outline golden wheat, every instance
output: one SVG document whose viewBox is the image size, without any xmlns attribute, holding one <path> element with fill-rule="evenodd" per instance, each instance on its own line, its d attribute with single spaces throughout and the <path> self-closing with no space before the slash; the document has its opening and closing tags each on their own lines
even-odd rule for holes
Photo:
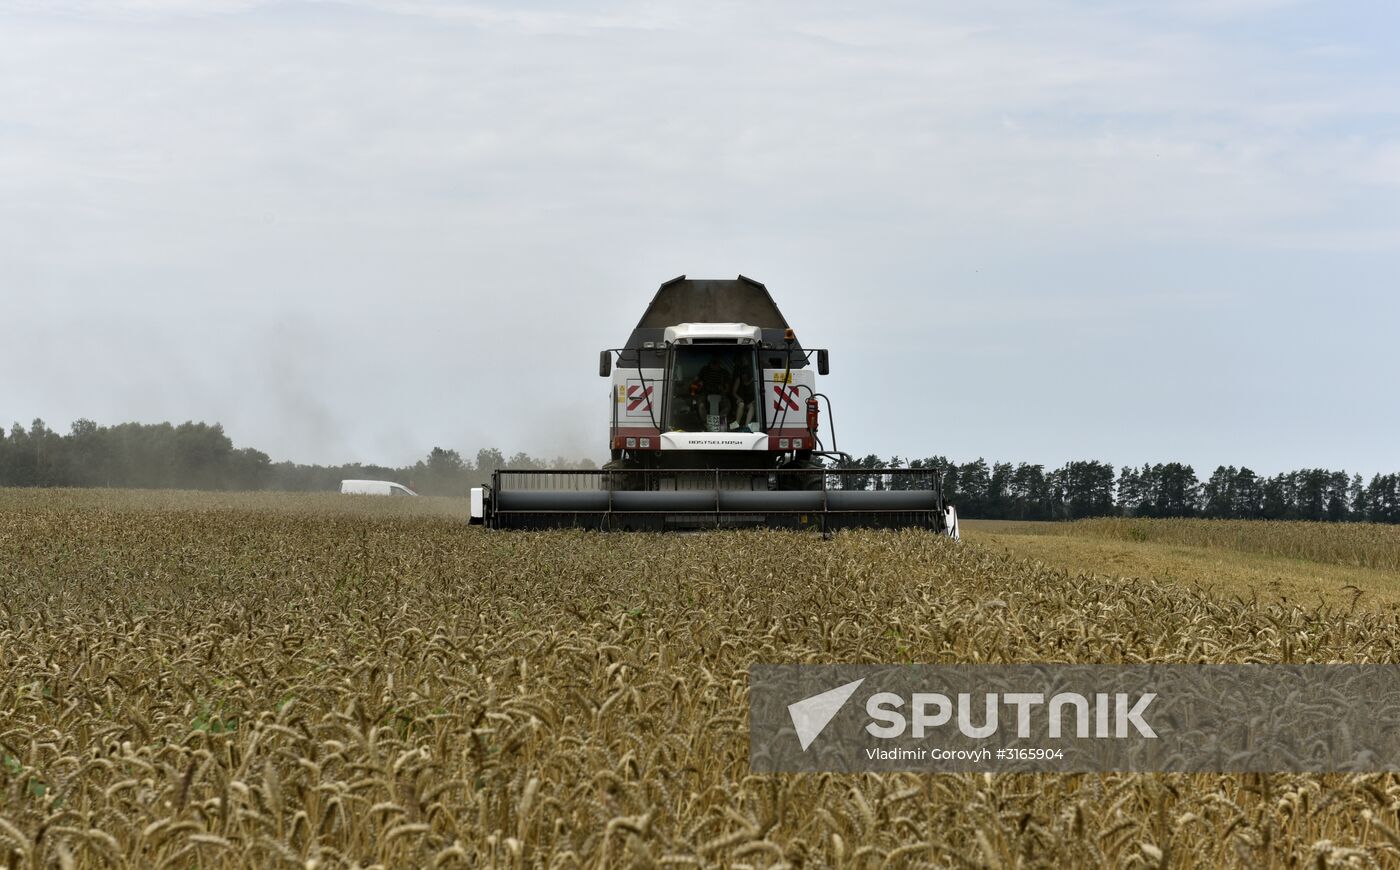
<svg viewBox="0 0 1400 870">
<path fill-rule="evenodd" d="M 1400 861 L 1400 785 L 1392 776 L 962 775 L 752 775 L 747 766 L 747 667 L 754 662 L 1074 662 L 1397 661 L 1397 622 L 1374 615 L 1208 600 L 1158 584 L 1114 585 L 917 533 L 845 533 L 828 542 L 793 533 L 723 533 L 689 536 L 483 533 L 429 505 L 322 497 L 0 492 L 0 864 L 7 867 L 482 866 L 522 867 L 729 866 L 762 867 L 1391 866 Z"/>
<path fill-rule="evenodd" d="M 1256 554 L 1280 556 L 1338 565 L 1393 570 L 1400 569 L 1400 526 L 1363 523 L 1336 523 L 1291 521 L 1103 518 L 1076 521 L 1063 527 L 1065 534 L 1131 541 L 1147 541 L 1229 549 Z"/>
</svg>

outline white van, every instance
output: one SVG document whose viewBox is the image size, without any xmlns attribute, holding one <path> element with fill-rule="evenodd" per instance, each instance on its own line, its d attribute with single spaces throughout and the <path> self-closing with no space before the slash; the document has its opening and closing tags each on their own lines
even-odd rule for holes
<svg viewBox="0 0 1400 870">
<path fill-rule="evenodd" d="M 340 490 L 342 494 L 384 495 L 401 496 L 417 496 L 416 492 L 400 484 L 388 481 L 368 480 L 342 480 Z"/>
</svg>

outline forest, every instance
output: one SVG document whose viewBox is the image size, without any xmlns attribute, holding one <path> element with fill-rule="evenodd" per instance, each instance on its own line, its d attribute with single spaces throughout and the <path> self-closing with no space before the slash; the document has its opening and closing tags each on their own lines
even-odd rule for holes
<svg viewBox="0 0 1400 870">
<path fill-rule="evenodd" d="M 1095 460 L 1071 461 L 1057 468 L 1023 462 L 954 461 L 942 456 L 915 459 L 867 455 L 847 465 L 870 473 L 858 476 L 863 487 L 880 488 L 891 484 L 879 471 L 897 466 L 940 469 L 946 498 L 958 506 L 960 517 L 987 519 L 1055 520 L 1102 516 L 1187 517 L 1400 523 L 1400 473 L 1376 474 L 1370 477 L 1311 467 L 1266 476 L 1242 465 L 1220 465 L 1202 479 L 1191 465 L 1173 461 L 1121 467 Z M 396 467 L 356 463 L 325 465 L 273 462 L 266 453 L 251 447 L 236 447 L 220 425 L 201 422 L 103 425 L 81 418 L 64 435 L 36 419 L 27 429 L 16 423 L 7 433 L 0 429 L 0 487 L 84 487 L 312 491 L 336 490 L 344 478 L 395 479 L 426 495 L 461 496 L 500 468 L 595 468 L 592 459 L 563 457 L 544 458 L 483 447 L 471 455 L 438 446 L 412 465 Z"/>
</svg>

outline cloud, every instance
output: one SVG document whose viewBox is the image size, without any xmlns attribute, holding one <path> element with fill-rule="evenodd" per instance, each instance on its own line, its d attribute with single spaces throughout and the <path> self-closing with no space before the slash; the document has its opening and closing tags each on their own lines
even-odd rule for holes
<svg viewBox="0 0 1400 870">
<path fill-rule="evenodd" d="M 82 343 L 92 357 L 150 377 L 150 359 L 177 359 L 179 390 L 96 394 L 75 377 L 38 375 L 19 416 L 205 416 L 239 420 L 244 439 L 281 456 L 372 459 L 381 445 L 459 446 L 472 437 L 549 452 L 601 439 L 602 390 L 589 373 L 596 348 L 618 343 L 658 282 L 676 274 L 753 274 L 844 359 L 852 447 L 910 451 L 875 411 L 900 391 L 853 377 L 882 377 L 870 358 L 905 372 L 929 365 L 916 343 L 955 312 L 947 341 L 972 354 L 971 335 L 1006 353 L 979 356 L 979 382 L 1013 391 L 1024 367 L 1061 359 L 1063 378 L 1102 381 L 1094 360 L 1066 356 L 1049 325 L 1129 332 L 1143 349 L 1138 381 L 1165 390 L 1192 369 L 1169 339 L 1137 328 L 1135 317 L 1172 327 L 1202 360 L 1219 341 L 1206 318 L 1272 311 L 1273 287 L 1347 297 L 1347 328 L 1364 331 L 1395 313 L 1377 294 L 1398 264 L 1396 68 L 1362 16 L 1332 24 L 1309 4 L 1251 3 L 1137 6 L 1002 0 L 988 4 L 605 4 L 168 2 L 10 3 L 0 17 L 0 298 L 21 322 L 20 353 L 53 353 L 37 336 Z M 931 422 L 958 411 L 966 450 L 989 451 L 992 412 L 954 389 L 955 408 L 904 408 L 911 433 L 950 431 Z M 325 425 L 284 425 L 276 365 L 290 362 L 324 408 Z M 1279 311 L 1271 333 L 1232 338 L 1262 355 L 1307 333 L 1309 321 Z M 243 359 L 282 321 L 307 335 L 256 365 Z M 106 317 L 151 329 L 152 356 L 92 325 Z M 161 336 L 210 331 L 203 355 Z M 1222 314 L 1190 301 L 1244 295 Z M 1357 402 L 1374 383 L 1350 374 Z M 1219 443 L 1251 443 L 1245 424 Z M 1114 320 L 1076 311 L 1109 304 Z M 375 343 L 341 341 L 377 328 Z M 376 416 L 356 412 L 368 395 Z M 1324 276 L 1345 274 L 1340 292 Z"/>
</svg>

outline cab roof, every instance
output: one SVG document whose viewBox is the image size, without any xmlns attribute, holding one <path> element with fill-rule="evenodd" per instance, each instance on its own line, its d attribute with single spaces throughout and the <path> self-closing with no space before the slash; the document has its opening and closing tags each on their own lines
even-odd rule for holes
<svg viewBox="0 0 1400 870">
<path fill-rule="evenodd" d="M 761 342 L 786 357 L 784 364 L 800 369 L 807 364 L 799 342 L 793 341 L 790 354 L 786 353 L 785 333 L 789 325 L 764 285 L 743 275 L 733 279 L 690 279 L 683 275 L 661 284 L 629 338 L 620 359 L 622 365 L 635 366 L 644 358 L 647 365 L 659 365 L 661 358 L 660 351 L 648 350 L 648 343 L 657 347 L 663 342 L 666 328 L 685 324 L 728 324 L 741 323 L 761 328 Z"/>
</svg>

